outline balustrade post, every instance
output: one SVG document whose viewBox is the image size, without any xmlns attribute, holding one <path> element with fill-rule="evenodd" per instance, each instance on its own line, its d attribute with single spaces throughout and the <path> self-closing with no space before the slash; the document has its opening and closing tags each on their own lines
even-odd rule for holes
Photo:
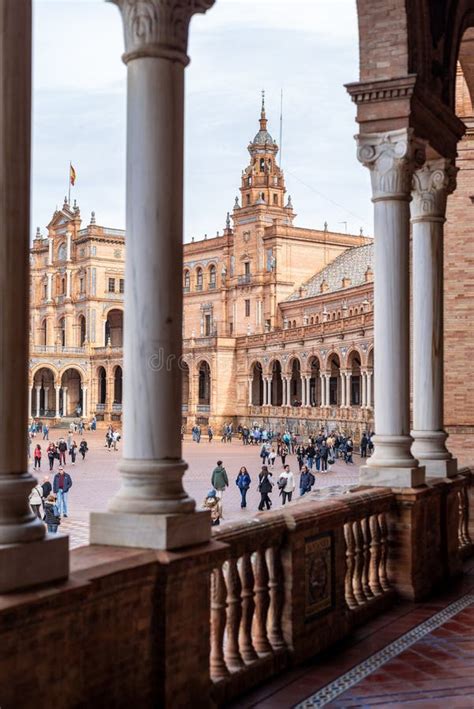
<svg viewBox="0 0 474 709">
<path fill-rule="evenodd" d="M 371 536 L 370 556 L 369 581 L 372 592 L 375 596 L 382 594 L 383 590 L 380 581 L 381 546 L 381 534 L 378 520 L 378 516 L 375 514 L 370 516 L 369 521 L 369 525 Z"/>
<path fill-rule="evenodd" d="M 222 567 L 214 568 L 211 575 L 211 638 L 210 671 L 211 677 L 215 680 L 223 679 L 229 675 L 229 671 L 225 662 L 223 648 L 224 635 L 226 630 L 226 587 Z"/>
<path fill-rule="evenodd" d="M 353 521 L 353 526 L 355 546 L 354 552 L 355 560 L 355 564 L 353 582 L 354 595 L 359 604 L 364 605 L 367 599 L 364 592 L 363 583 L 364 564 L 363 547 L 363 539 L 360 520 Z"/>
<path fill-rule="evenodd" d="M 372 592 L 369 581 L 370 575 L 371 540 L 369 521 L 368 517 L 364 517 L 360 523 L 362 535 L 363 552 L 362 588 L 366 599 L 372 598 L 374 594 Z"/>
<path fill-rule="evenodd" d="M 352 609 L 358 606 L 358 603 L 354 594 L 353 583 L 355 568 L 355 542 L 353 530 L 351 521 L 344 525 L 344 534 L 346 546 L 346 564 L 345 587 L 345 597 L 348 607 Z"/>
<path fill-rule="evenodd" d="M 281 559 L 281 552 L 279 547 L 273 546 L 268 549 L 266 555 L 269 574 L 269 581 L 268 581 L 270 600 L 269 615 L 269 623 L 268 638 L 274 650 L 286 647 L 282 629 L 282 618 L 284 599 L 284 590 L 283 586 L 284 582 L 283 569 Z"/>
<path fill-rule="evenodd" d="M 386 518 L 384 513 L 378 515 L 378 521 L 380 529 L 380 566 L 379 571 L 380 583 L 384 591 L 390 590 L 390 585 L 388 581 L 387 572 L 388 550 L 388 532 Z"/>
<path fill-rule="evenodd" d="M 253 565 L 255 582 L 254 586 L 255 598 L 254 633 L 254 645 L 257 652 L 263 654 L 271 651 L 271 647 L 268 640 L 267 629 L 267 617 L 270 603 L 269 588 L 268 584 L 269 580 L 269 576 L 266 563 L 265 552 L 263 549 L 258 549 L 253 556 L 254 561 Z"/>
<path fill-rule="evenodd" d="M 245 666 L 239 649 L 239 636 L 240 624 L 242 616 L 241 597 L 241 592 L 242 588 L 236 559 L 231 558 L 226 563 L 226 570 L 225 577 L 227 589 L 227 611 L 226 634 L 225 659 L 228 667 L 231 669 L 238 669 Z"/>
<path fill-rule="evenodd" d="M 250 555 L 246 552 L 241 558 L 239 571 L 241 580 L 242 616 L 239 637 L 240 650 L 243 658 L 246 662 L 252 662 L 258 658 L 252 640 L 252 627 L 255 608 L 254 597 L 254 577 Z"/>
</svg>

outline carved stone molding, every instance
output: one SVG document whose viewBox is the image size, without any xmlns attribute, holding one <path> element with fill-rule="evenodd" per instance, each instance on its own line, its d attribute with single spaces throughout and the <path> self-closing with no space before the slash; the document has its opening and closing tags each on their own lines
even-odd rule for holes
<svg viewBox="0 0 474 709">
<path fill-rule="evenodd" d="M 357 137 L 358 146 L 357 155 L 360 162 L 370 169 L 371 175 L 373 201 L 391 199 L 410 199 L 413 174 L 416 168 L 422 165 L 425 159 L 425 143 L 414 138 L 412 129 L 403 129 L 380 134 L 362 134 Z"/>
<path fill-rule="evenodd" d="M 146 57 L 160 57 L 180 62 L 186 65 L 189 61 L 187 54 L 187 49 L 189 22 L 194 14 L 206 12 L 214 4 L 215 0 L 108 0 L 118 6 L 121 11 L 124 25 L 125 51 L 123 58 L 125 63 L 137 58 Z"/>
<path fill-rule="evenodd" d="M 422 221 L 426 219 L 444 221 L 445 217 L 447 196 L 455 190 L 457 169 L 451 160 L 442 158 L 435 160 L 427 161 L 421 168 L 415 171 L 412 182 L 412 198 L 411 209 L 412 221 Z"/>
</svg>

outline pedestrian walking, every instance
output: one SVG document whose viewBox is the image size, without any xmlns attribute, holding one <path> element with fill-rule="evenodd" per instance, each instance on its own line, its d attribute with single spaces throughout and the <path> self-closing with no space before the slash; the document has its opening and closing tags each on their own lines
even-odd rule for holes
<svg viewBox="0 0 474 709">
<path fill-rule="evenodd" d="M 360 443 L 360 458 L 367 457 L 367 453 L 368 439 L 366 433 L 367 432 L 363 432 Z"/>
<path fill-rule="evenodd" d="M 241 498 L 241 508 L 246 508 L 246 496 L 251 483 L 251 479 L 246 467 L 242 465 L 236 479 L 236 484 L 240 490 Z"/>
<path fill-rule="evenodd" d="M 64 468 L 60 466 L 58 472 L 54 477 L 53 482 L 53 491 L 57 498 L 57 503 L 60 516 L 68 517 L 68 509 L 67 502 L 69 490 L 72 486 L 72 480 L 70 475 L 65 472 Z"/>
<path fill-rule="evenodd" d="M 271 478 L 272 474 L 269 471 L 267 466 L 263 465 L 261 471 L 259 475 L 259 485 L 258 489 L 260 494 L 260 502 L 258 508 L 261 512 L 266 507 L 267 510 L 270 510 L 272 504 L 269 496 L 272 491 L 273 485 Z"/>
<path fill-rule="evenodd" d="M 286 505 L 286 502 L 291 502 L 293 492 L 296 486 L 294 476 L 290 469 L 289 465 L 285 465 L 284 470 L 280 476 L 278 483 L 279 490 L 282 497 L 282 505 Z"/>
<path fill-rule="evenodd" d="M 49 470 L 52 471 L 54 465 L 54 461 L 58 455 L 56 447 L 54 443 L 50 442 L 47 449 L 47 454 L 49 465 Z"/>
<path fill-rule="evenodd" d="M 73 440 L 69 448 L 69 454 L 71 458 L 71 463 L 75 466 L 77 448 L 77 444 L 75 440 Z"/>
<path fill-rule="evenodd" d="M 43 501 L 46 500 L 52 491 L 52 486 L 49 477 L 47 475 L 43 477 L 43 481 L 41 485 L 42 489 L 42 495 Z"/>
<path fill-rule="evenodd" d="M 224 491 L 229 484 L 227 473 L 225 469 L 221 460 L 218 460 L 215 468 L 212 473 L 211 480 L 211 484 L 216 491 L 218 499 L 221 499 Z"/>
<path fill-rule="evenodd" d="M 49 440 L 49 429 L 46 423 L 43 426 L 43 440 Z"/>
<path fill-rule="evenodd" d="M 66 458 L 67 444 L 64 438 L 60 438 L 59 442 L 57 447 L 59 455 L 59 461 L 60 465 L 65 465 L 66 463 Z"/>
<path fill-rule="evenodd" d="M 208 442 L 211 443 L 213 438 L 213 430 L 211 426 L 208 426 L 208 432 L 207 430 L 208 436 Z"/>
<path fill-rule="evenodd" d="M 300 497 L 309 492 L 310 492 L 312 487 L 315 483 L 315 477 L 313 473 L 309 469 L 306 465 L 303 465 L 301 470 L 300 481 Z"/>
<path fill-rule="evenodd" d="M 44 520 L 46 524 L 49 533 L 57 533 L 58 526 L 61 522 L 61 519 L 56 500 L 56 497 L 54 493 L 51 493 L 46 500 L 44 506 Z"/>
<path fill-rule="evenodd" d="M 34 468 L 41 468 L 41 461 L 42 453 L 40 444 L 37 444 L 34 451 Z"/>
<path fill-rule="evenodd" d="M 80 442 L 79 449 L 79 453 L 81 454 L 82 458 L 82 460 L 85 460 L 85 457 L 88 450 L 88 446 L 86 441 L 84 439 Z"/>
</svg>

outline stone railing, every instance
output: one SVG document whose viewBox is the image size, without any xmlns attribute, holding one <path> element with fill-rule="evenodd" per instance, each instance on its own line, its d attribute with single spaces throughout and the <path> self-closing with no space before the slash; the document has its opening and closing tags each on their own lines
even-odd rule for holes
<svg viewBox="0 0 474 709">
<path fill-rule="evenodd" d="M 319 652 L 343 637 L 355 626 L 385 608 L 395 597 L 388 580 L 388 538 L 387 515 L 395 499 L 391 491 L 384 489 L 361 489 L 336 500 L 318 501 L 311 499 L 289 505 L 285 510 L 260 514 L 244 523 L 229 524 L 215 531 L 214 539 L 227 545 L 226 560 L 211 572 L 211 639 L 210 672 L 216 704 L 221 706 L 305 656 Z"/>
<path fill-rule="evenodd" d="M 472 484 L 472 475 L 470 470 L 466 468 L 459 471 L 460 475 L 463 479 L 462 483 L 457 492 L 458 508 L 459 512 L 458 521 L 458 542 L 461 558 L 466 558 L 473 552 L 473 545 L 470 530 L 470 509 L 469 490 Z"/>
</svg>

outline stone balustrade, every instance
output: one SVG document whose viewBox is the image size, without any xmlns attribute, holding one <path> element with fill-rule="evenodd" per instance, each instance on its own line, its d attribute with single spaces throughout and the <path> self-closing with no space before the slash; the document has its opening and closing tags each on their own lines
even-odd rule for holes
<svg viewBox="0 0 474 709">
<path fill-rule="evenodd" d="M 211 638 L 210 671 L 216 704 L 222 705 L 261 681 L 276 674 L 296 660 L 314 641 L 320 651 L 344 635 L 354 626 L 387 607 L 396 595 L 388 580 L 388 558 L 389 552 L 387 515 L 396 500 L 393 492 L 381 489 L 362 489 L 337 500 L 317 501 L 313 499 L 303 500 L 281 512 L 263 513 L 246 522 L 228 525 L 216 531 L 213 538 L 227 545 L 226 559 L 211 572 Z"/>
<path fill-rule="evenodd" d="M 469 493 L 472 482 L 472 474 L 470 470 L 466 468 L 458 471 L 464 480 L 457 492 L 457 496 L 459 512 L 458 521 L 458 538 L 459 550 L 462 558 L 467 558 L 472 553 L 473 545 L 470 530 L 470 506 Z"/>
</svg>

